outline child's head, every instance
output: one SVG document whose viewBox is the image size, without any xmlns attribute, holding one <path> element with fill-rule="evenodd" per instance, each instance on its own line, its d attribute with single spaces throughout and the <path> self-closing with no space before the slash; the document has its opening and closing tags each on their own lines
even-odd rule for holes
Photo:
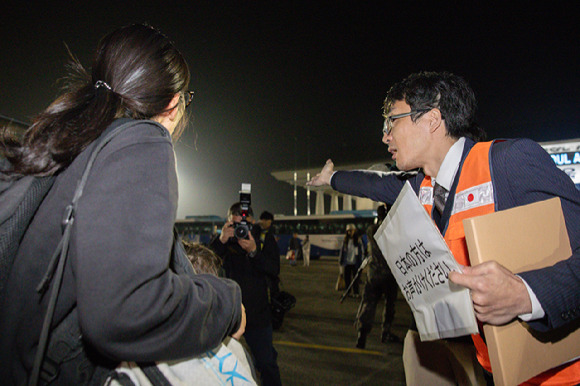
<svg viewBox="0 0 580 386">
<path fill-rule="evenodd" d="M 222 264 L 221 259 L 210 249 L 199 243 L 194 243 L 183 240 L 184 247 L 190 261 L 196 273 L 203 273 L 212 274 L 219 277 L 219 272 Z"/>
</svg>

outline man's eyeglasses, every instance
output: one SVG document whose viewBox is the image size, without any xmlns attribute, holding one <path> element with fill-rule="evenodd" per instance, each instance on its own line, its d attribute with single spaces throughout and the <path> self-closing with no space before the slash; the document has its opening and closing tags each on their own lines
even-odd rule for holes
<svg viewBox="0 0 580 386">
<path fill-rule="evenodd" d="M 194 93 L 194 91 L 188 91 L 184 93 L 185 105 L 186 108 L 190 105 L 193 99 Z"/>
<path fill-rule="evenodd" d="M 393 121 L 400 118 L 406 117 L 412 115 L 416 113 L 421 113 L 426 112 L 432 110 L 429 108 L 425 108 L 421 109 L 411 110 L 410 112 L 404 113 L 388 116 L 385 119 L 383 129 L 383 134 L 387 134 L 388 136 L 391 132 L 393 127 Z"/>
</svg>

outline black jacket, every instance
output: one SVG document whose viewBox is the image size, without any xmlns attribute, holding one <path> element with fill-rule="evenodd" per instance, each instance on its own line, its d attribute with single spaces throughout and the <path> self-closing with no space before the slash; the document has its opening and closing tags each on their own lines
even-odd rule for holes
<svg viewBox="0 0 580 386">
<path fill-rule="evenodd" d="M 268 299 L 266 277 L 268 275 L 277 275 L 279 271 L 279 261 L 280 257 L 277 251 L 277 244 L 275 252 L 271 243 L 267 241 L 262 249 L 259 241 L 261 229 L 258 225 L 254 225 L 251 232 L 256 241 L 257 251 L 255 257 L 250 257 L 239 245 L 234 237 L 223 245 L 216 234 L 210 243 L 210 247 L 222 258 L 226 277 L 232 279 L 238 283 L 242 292 L 242 302 L 245 306 L 247 322 L 246 329 L 261 328 L 271 325 L 271 313 Z"/>
<path fill-rule="evenodd" d="M 96 360 L 109 360 L 112 365 L 119 361 L 159 361 L 195 356 L 215 347 L 228 335 L 237 330 L 241 316 L 240 290 L 234 282 L 209 275 L 190 276 L 176 273 L 169 268 L 177 203 L 177 181 L 173 149 L 169 134 L 164 127 L 149 120 L 120 133 L 101 152 L 96 160 L 79 203 L 72 232 L 69 255 L 53 323 L 58 324 L 71 312 L 76 312 L 84 343 Z M 58 175 L 52 188 L 36 214 L 22 242 L 7 284 L 5 297 L 0 302 L 0 378 L 3 384 L 24 384 L 32 366 L 48 296 L 40 296 L 35 289 L 46 269 L 46 265 L 61 236 L 63 212 L 70 201 L 93 145 L 84 150 L 70 166 Z M 78 379 L 62 379 L 56 383 L 80 384 Z M 116 120 L 106 132 L 127 120 Z"/>
<path fill-rule="evenodd" d="M 394 280 L 394 276 L 393 276 L 387 263 L 374 237 L 374 235 L 378 229 L 380 227 L 381 223 L 370 225 L 367 230 L 368 248 L 370 253 L 369 272 L 369 277 L 378 277 L 385 278 L 387 277 Z"/>
</svg>

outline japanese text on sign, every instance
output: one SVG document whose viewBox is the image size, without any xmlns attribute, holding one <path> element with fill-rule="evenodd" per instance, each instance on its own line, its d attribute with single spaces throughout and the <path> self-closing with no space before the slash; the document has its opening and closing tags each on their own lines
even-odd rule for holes
<svg viewBox="0 0 580 386">
<path fill-rule="evenodd" d="M 452 269 L 443 261 L 432 263 L 425 267 L 418 273 L 405 282 L 402 289 L 403 294 L 407 301 L 412 300 L 415 295 L 420 295 L 429 290 L 446 283 L 448 280 L 448 274 Z"/>
</svg>

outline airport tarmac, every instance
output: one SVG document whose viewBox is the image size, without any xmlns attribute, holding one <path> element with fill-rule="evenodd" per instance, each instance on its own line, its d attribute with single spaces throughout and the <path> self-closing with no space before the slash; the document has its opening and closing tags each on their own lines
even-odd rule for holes
<svg viewBox="0 0 580 386">
<path fill-rule="evenodd" d="M 381 321 L 384 302 L 378 304 L 374 328 L 367 339 L 366 349 L 355 349 L 356 331 L 353 324 L 361 298 L 347 297 L 343 303 L 339 302 L 343 292 L 337 292 L 335 288 L 338 272 L 337 258 L 323 258 L 311 261 L 309 267 L 304 267 L 299 260 L 296 266 L 290 266 L 286 260 L 281 260 L 281 289 L 291 293 L 297 298 L 296 306 L 286 314 L 281 329 L 273 332 L 274 345 L 278 353 L 278 361 L 283 385 L 406 385 L 402 362 L 402 343 L 380 343 Z M 391 332 L 403 339 L 411 320 L 411 311 L 400 293 L 396 305 L 396 313 Z M 361 283 L 360 289 L 361 295 L 365 284 Z"/>
</svg>

